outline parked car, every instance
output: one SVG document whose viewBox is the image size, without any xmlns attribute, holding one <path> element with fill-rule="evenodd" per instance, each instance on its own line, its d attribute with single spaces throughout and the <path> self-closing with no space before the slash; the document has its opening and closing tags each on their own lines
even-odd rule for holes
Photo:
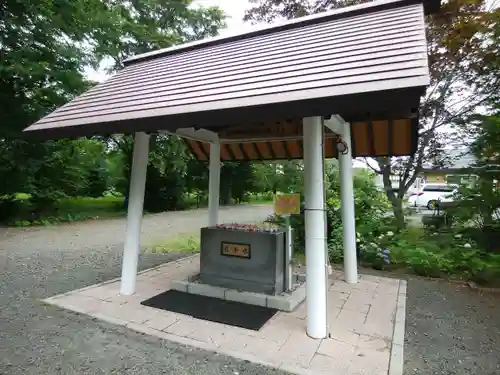
<svg viewBox="0 0 500 375">
<path fill-rule="evenodd" d="M 425 207 L 430 210 L 434 210 L 437 206 L 438 202 L 452 202 L 454 193 L 458 190 L 458 185 L 450 184 L 425 184 L 421 190 L 411 195 L 408 200 L 408 205 L 415 207 Z"/>
</svg>

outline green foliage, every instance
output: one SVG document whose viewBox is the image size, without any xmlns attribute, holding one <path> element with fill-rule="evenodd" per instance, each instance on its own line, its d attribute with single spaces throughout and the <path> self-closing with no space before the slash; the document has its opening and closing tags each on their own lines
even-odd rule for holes
<svg viewBox="0 0 500 375">
<path fill-rule="evenodd" d="M 406 266 L 418 275 L 432 277 L 440 277 L 443 272 L 448 272 L 452 266 L 452 262 L 443 255 L 444 254 L 427 251 L 423 248 L 410 248 L 406 255 Z"/>
<path fill-rule="evenodd" d="M 15 215 L 12 215 L 3 219 L 11 225 L 24 227 L 31 226 L 55 224 L 65 222 L 88 220 L 121 216 L 125 214 L 123 207 L 123 197 L 118 197 L 110 195 L 98 198 L 78 197 L 62 198 L 50 212 L 46 211 L 37 216 L 32 215 L 33 211 L 31 197 L 27 196 L 22 199 L 18 198 L 14 201 L 19 205 Z"/>
<path fill-rule="evenodd" d="M 447 230 L 432 232 L 425 231 L 421 228 L 408 228 L 400 232 L 389 231 L 378 236 L 366 236 L 358 238 L 358 246 L 360 250 L 360 260 L 362 264 L 378 268 L 375 254 L 382 249 L 390 250 L 390 268 L 404 268 L 417 275 L 429 277 L 457 277 L 468 280 L 472 280 L 482 284 L 500 283 L 500 254 L 488 254 L 480 251 L 473 239 L 467 236 L 467 232 L 462 233 L 455 230 Z"/>
<path fill-rule="evenodd" d="M 384 222 L 383 215 L 387 210 L 388 203 L 383 193 L 378 190 L 375 185 L 372 177 L 369 174 L 361 173 L 354 177 L 354 188 L 356 221 L 357 231 L 363 234 L 378 234 L 384 227 L 380 224 Z M 329 255 L 332 262 L 338 263 L 342 262 L 343 237 L 342 224 L 340 209 L 340 188 L 339 181 L 340 179 L 337 162 L 331 161 L 326 164 L 325 172 L 326 172 L 325 184 L 326 188 L 326 208 Z M 305 243 L 305 231 L 303 201 L 302 203 L 301 215 L 292 215 L 289 221 L 294 229 L 294 238 L 295 250 L 299 252 L 303 252 Z M 267 219 L 276 222 L 282 222 L 284 218 L 274 217 Z M 301 191 L 302 189 L 297 186 L 297 191 Z"/>
<path fill-rule="evenodd" d="M 14 217 L 18 216 L 22 209 L 22 202 L 13 195 L 9 196 L 0 197 L 0 222 L 5 222 Z"/>
<path fill-rule="evenodd" d="M 115 61 L 115 69 L 121 66 L 123 60 L 130 56 L 217 35 L 219 30 L 225 25 L 225 14 L 217 7 L 192 7 L 192 0 L 141 0 L 143 1 L 113 2 L 111 7 L 120 17 L 117 29 L 108 42 L 102 46 L 100 52 L 104 55 L 111 56 Z"/>
<path fill-rule="evenodd" d="M 208 193 L 209 185 L 209 172 L 208 163 L 199 161 L 192 157 L 187 162 L 187 177 L 186 186 L 187 192 L 195 195 L 196 199 L 196 206 L 200 207 L 201 204 L 206 202 Z"/>
<path fill-rule="evenodd" d="M 477 241 L 481 248 L 487 251 L 500 251 L 500 186 L 498 182 L 500 178 L 500 105 L 495 101 L 491 108 L 491 115 L 472 115 L 467 122 L 467 127 L 470 137 L 474 139 L 470 148 L 477 161 L 471 167 L 477 178 L 474 184 L 461 186 L 455 197 L 458 206 L 452 212 L 457 225 L 465 227 L 471 236 Z"/>
<path fill-rule="evenodd" d="M 269 192 L 275 195 L 277 192 L 288 193 L 298 192 L 302 191 L 303 182 L 303 165 L 302 161 L 297 161 L 294 160 L 290 161 L 262 162 L 253 164 L 254 172 L 254 188 L 256 192 Z"/>
<path fill-rule="evenodd" d="M 107 185 L 107 176 L 103 154 L 103 145 L 97 141 L 85 139 L 81 139 L 74 141 L 66 140 L 46 142 L 42 144 L 26 144 L 31 155 L 40 155 L 40 157 L 30 161 L 24 179 L 23 191 L 30 193 L 30 202 L 34 216 L 38 217 L 49 212 L 55 212 L 58 201 L 66 197 L 86 196 L 97 197 L 104 195 Z"/>
<path fill-rule="evenodd" d="M 221 171 L 221 181 L 229 182 L 228 184 L 231 190 L 231 197 L 235 203 L 249 202 L 249 192 L 254 191 L 253 174 L 253 170 L 251 162 L 240 162 L 235 165 L 232 163 L 225 163 Z M 229 168 L 231 172 L 227 174 L 225 172 L 226 164 L 231 164 Z M 228 180 L 228 174 L 230 177 L 230 183 Z"/>
<path fill-rule="evenodd" d="M 107 170 L 102 166 L 98 165 L 94 165 L 88 170 L 87 179 L 87 184 L 86 188 L 81 195 L 89 197 L 96 198 L 100 197 L 104 195 L 107 189 L 108 185 L 108 178 Z"/>
<path fill-rule="evenodd" d="M 254 174 L 251 162 L 240 161 L 242 162 L 224 162 L 221 167 L 220 186 L 221 187 L 220 194 L 220 200 L 222 204 L 230 204 L 234 201 L 236 203 L 248 202 L 250 193 L 254 191 L 254 183 L 253 178 Z"/>
<path fill-rule="evenodd" d="M 415 181 L 425 164 L 442 165 L 446 160 L 446 155 L 443 151 L 445 144 L 449 144 L 451 132 L 447 131 L 445 135 L 439 133 L 441 128 L 465 119 L 471 114 L 479 110 L 490 101 L 497 101 L 500 88 L 499 60 L 500 52 L 500 34 L 497 29 L 500 22 L 500 10 L 497 4 L 483 0 L 453 0 L 442 3 L 440 11 L 428 17 L 426 31 L 429 59 L 429 66 L 431 82 L 419 109 L 419 139 L 417 151 L 408 157 L 377 157 L 370 160 L 377 173 L 383 176 L 384 187 L 397 221 L 398 229 L 404 228 L 405 224 L 404 212 L 402 206 L 404 196 Z M 256 23 L 264 22 L 269 23 L 282 19 L 291 19 L 357 4 L 366 3 L 371 0 L 250 0 L 251 7 L 246 10 L 244 19 Z M 390 176 L 399 176 L 399 186 L 394 192 Z M 457 141 L 464 142 L 463 131 L 457 134 Z"/>
<path fill-rule="evenodd" d="M 9 0 L 0 3 L 0 54 L 2 58 L 0 64 L 0 121 L 1 125 L 0 134 L 0 196 L 11 195 L 18 192 L 29 192 L 36 212 L 52 208 L 56 201 L 69 194 L 74 194 L 83 184 L 83 175 L 75 148 L 72 141 L 44 142 L 23 139 L 20 135 L 21 130 L 48 112 L 63 104 L 90 86 L 83 76 L 83 67 L 97 63 L 95 48 L 104 35 L 115 29 L 115 15 L 101 0 L 57 1 L 36 1 L 28 2 Z"/>
<path fill-rule="evenodd" d="M 29 220 L 57 213 L 59 202 L 66 197 L 84 196 L 99 197 L 109 188 L 123 192 L 127 196 L 131 157 L 130 136 L 115 136 L 116 144 L 110 138 L 97 141 L 85 139 L 43 142 L 24 139 L 20 131 L 44 115 L 67 102 L 91 86 L 84 76 L 85 67 L 96 67 L 104 57 L 113 59 L 116 67 L 121 66 L 123 59 L 131 55 L 215 35 L 223 24 L 225 16 L 219 8 L 192 7 L 191 1 L 165 0 L 128 1 L 91 0 L 30 1 L 9 0 L 0 2 L 0 56 L 0 124 L 0 193 L 2 210 L 0 220 L 5 221 L 19 216 L 19 206 L 27 207 L 25 203 L 16 202 L 15 193 L 30 193 Z M 178 183 L 168 176 L 170 187 Z M 125 178 L 117 172 L 125 169 Z M 159 168 L 161 176 L 165 169 Z M 112 173 L 108 174 L 108 165 Z"/>
<path fill-rule="evenodd" d="M 151 138 L 151 143 L 146 184 L 146 191 L 144 203 L 144 209 L 149 212 L 161 212 L 169 210 L 177 210 L 185 208 L 185 191 L 187 166 L 186 161 L 187 156 L 184 144 L 180 139 L 174 136 L 156 136 Z"/>
<path fill-rule="evenodd" d="M 384 219 L 384 214 L 389 210 L 389 204 L 384 194 L 376 187 L 372 175 L 362 172 L 355 175 L 354 180 L 355 220 L 358 237 L 371 236 L 377 236 L 384 231 L 386 219 Z M 327 180 L 330 181 L 330 187 L 327 191 L 327 221 L 329 249 L 330 254 L 335 258 L 334 262 L 342 261 L 342 257 L 336 254 L 341 254 L 343 247 L 343 235 L 341 215 L 340 185 L 339 184 L 340 179 L 338 168 L 335 164 L 331 164 L 327 169 Z"/>
</svg>

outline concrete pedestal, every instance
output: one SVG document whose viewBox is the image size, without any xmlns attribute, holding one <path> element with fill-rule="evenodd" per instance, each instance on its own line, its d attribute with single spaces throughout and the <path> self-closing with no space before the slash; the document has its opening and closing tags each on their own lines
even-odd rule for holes
<svg viewBox="0 0 500 375">
<path fill-rule="evenodd" d="M 285 248 L 285 232 L 272 233 L 222 229 L 210 227 L 201 229 L 200 281 L 204 284 L 250 292 L 261 293 L 272 295 L 283 293 L 285 284 L 284 276 Z"/>
</svg>

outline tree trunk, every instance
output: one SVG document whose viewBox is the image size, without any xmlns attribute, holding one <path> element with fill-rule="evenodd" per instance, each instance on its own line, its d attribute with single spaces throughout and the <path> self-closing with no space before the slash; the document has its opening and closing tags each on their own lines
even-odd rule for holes
<svg viewBox="0 0 500 375">
<path fill-rule="evenodd" d="M 403 209 L 402 201 L 403 200 L 399 198 L 393 193 L 391 194 L 387 194 L 389 200 L 390 200 L 394 216 L 398 230 L 404 229 L 405 227 L 405 217 Z"/>
<path fill-rule="evenodd" d="M 492 227 L 493 223 L 493 216 L 495 209 L 490 205 L 490 201 L 492 194 L 494 186 L 493 181 L 493 176 L 482 176 L 480 183 L 481 184 L 480 191 L 482 192 L 481 213 L 482 218 L 483 222 L 483 228 L 488 229 Z"/>
<path fill-rule="evenodd" d="M 231 203 L 232 190 L 230 186 L 229 185 L 225 185 L 221 190 L 220 200 L 222 205 L 230 205 Z"/>
<path fill-rule="evenodd" d="M 384 187 L 388 200 L 390 201 L 396 223 L 397 229 L 400 230 L 405 228 L 405 218 L 403 209 L 402 204 L 402 197 L 395 194 L 390 177 L 391 175 L 391 168 L 390 159 L 386 158 L 380 158 L 378 162 L 381 168 L 383 180 Z"/>
</svg>

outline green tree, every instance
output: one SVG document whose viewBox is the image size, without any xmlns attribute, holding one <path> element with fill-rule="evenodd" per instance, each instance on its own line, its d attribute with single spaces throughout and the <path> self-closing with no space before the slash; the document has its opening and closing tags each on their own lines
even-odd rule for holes
<svg viewBox="0 0 500 375">
<path fill-rule="evenodd" d="M 115 67 L 121 66 L 123 59 L 131 55 L 216 34 L 218 29 L 223 25 L 224 16 L 218 8 L 194 8 L 191 0 L 153 0 L 145 1 L 83 0 L 33 1 L 7 0 L 0 2 L 0 99 L 0 160 L 4 162 L 0 169 L 0 210 L 5 212 L 5 205 L 11 206 L 18 192 L 29 192 L 36 205 L 52 205 L 62 196 L 82 190 L 82 176 L 88 176 L 93 182 L 91 188 L 93 196 L 103 187 L 100 162 L 91 166 L 91 174 L 86 173 L 82 165 L 77 165 L 73 150 L 79 147 L 70 141 L 58 141 L 44 142 L 22 139 L 21 134 L 22 129 L 87 89 L 93 84 L 85 80 L 84 69 L 89 66 L 97 67 L 104 57 L 111 58 Z M 127 155 L 120 161 L 127 171 L 130 165 L 131 143 L 128 137 L 118 137 L 114 149 L 120 149 Z M 111 142 L 104 142 L 108 148 Z"/>
<path fill-rule="evenodd" d="M 111 70 L 112 71 L 122 66 L 123 61 L 130 56 L 205 38 L 217 35 L 220 29 L 224 27 L 226 16 L 219 7 L 193 7 L 194 0 L 131 0 L 116 3 L 114 6 L 122 16 L 116 36 L 102 50 L 102 55 L 111 57 L 115 63 Z"/>
<path fill-rule="evenodd" d="M 402 203 L 404 195 L 415 181 L 425 163 L 435 161 L 440 157 L 440 143 L 436 139 L 441 127 L 451 124 L 469 115 L 499 92 L 500 86 L 499 34 L 500 14 L 498 7 L 493 7 L 483 0 L 453 0 L 443 4 L 440 13 L 428 17 L 427 37 L 428 41 L 431 78 L 431 84 L 421 104 L 420 111 L 419 140 L 418 148 L 415 154 L 404 158 L 376 158 L 369 163 L 376 173 L 382 174 L 387 196 L 391 203 L 394 214 L 400 227 L 404 226 L 404 218 Z M 366 2 L 366 0 L 342 1 L 328 0 L 250 0 L 253 6 L 245 12 L 245 19 L 254 22 L 270 22 L 280 18 L 290 19 L 323 11 Z M 398 189 L 393 191 L 390 175 L 398 175 L 400 180 Z"/>
<path fill-rule="evenodd" d="M 178 137 L 174 136 L 155 135 L 151 137 L 151 143 L 149 157 L 148 174 L 144 204 L 144 210 L 151 212 L 160 212 L 170 210 L 176 210 L 185 208 L 184 204 L 185 198 L 185 191 L 187 176 L 187 158 L 186 149 L 183 143 Z"/>
<path fill-rule="evenodd" d="M 270 193 L 275 194 L 278 192 L 287 193 L 298 192 L 302 191 L 303 169 L 303 161 L 289 160 L 284 161 L 266 162 L 254 163 L 254 186 L 255 192 L 262 193 Z"/>
<path fill-rule="evenodd" d="M 187 162 L 187 175 L 186 188 L 188 193 L 193 193 L 196 197 L 197 207 L 200 207 L 201 203 L 205 201 L 208 193 L 209 185 L 209 172 L 208 163 L 196 160 L 192 155 Z"/>
<path fill-rule="evenodd" d="M 90 86 L 83 74 L 84 66 L 97 64 L 96 50 L 105 35 L 113 29 L 117 15 L 99 0 L 59 1 L 26 1 L 7 0 L 0 3 L 0 54 L 1 58 L 0 65 L 0 160 L 11 160 L 0 168 L 0 196 L 4 203 L 12 200 L 17 192 L 29 192 L 37 205 L 51 204 L 61 196 L 81 185 L 81 175 L 78 171 L 78 164 L 73 162 L 74 150 L 70 141 L 39 142 L 23 139 L 20 135 L 22 129 L 83 91 Z"/>
<path fill-rule="evenodd" d="M 225 26 L 225 15 L 219 7 L 193 7 L 193 0 L 133 0 L 121 2 L 115 5 L 117 11 L 121 14 L 120 25 L 115 36 L 101 49 L 101 56 L 109 57 L 114 61 L 108 72 L 113 72 L 122 67 L 125 59 L 131 56 L 217 35 L 220 29 Z M 122 160 L 123 170 L 123 176 L 119 181 L 118 190 L 124 192 L 126 205 L 128 200 L 128 189 L 133 149 L 133 140 L 131 136 L 111 136 L 111 141 L 116 149 L 120 150 L 124 155 Z M 148 180 L 164 174 L 162 170 L 148 173 Z M 159 184 L 150 181 L 147 185 L 147 189 L 160 188 Z M 162 196 L 161 191 L 149 192 L 150 196 Z M 157 147 L 153 143 L 161 138 L 153 137 L 151 148 Z M 148 171 L 155 167 L 149 166 Z"/>
<path fill-rule="evenodd" d="M 473 139 L 470 145 L 470 149 L 476 159 L 475 163 L 471 166 L 474 174 L 478 176 L 476 183 L 471 186 L 462 186 L 456 198 L 461 203 L 455 213 L 460 222 L 473 223 L 475 228 L 469 229 L 476 234 L 474 239 L 486 250 L 499 250 L 497 245 L 500 238 L 500 187 L 499 183 L 500 179 L 500 105 L 495 102 L 489 115 L 474 115 L 467 119 L 467 124 L 464 130 L 467 131 L 469 137 Z M 463 173 L 471 173 L 470 169 Z"/>
<path fill-rule="evenodd" d="M 234 201 L 236 203 L 241 203 L 248 200 L 248 193 L 254 191 L 254 181 L 252 164 L 249 162 L 237 161 L 239 162 L 224 162 L 221 167 L 220 188 L 220 200 L 221 204 L 230 204 Z"/>
</svg>

